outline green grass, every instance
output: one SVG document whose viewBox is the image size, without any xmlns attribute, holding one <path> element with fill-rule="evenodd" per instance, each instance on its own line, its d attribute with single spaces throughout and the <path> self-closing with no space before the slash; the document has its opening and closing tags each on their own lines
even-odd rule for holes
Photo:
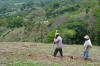
<svg viewBox="0 0 100 66">
<path fill-rule="evenodd" d="M 49 64 L 40 64 L 34 61 L 31 61 L 26 60 L 22 61 L 16 61 L 15 63 L 11 64 L 7 63 L 9 64 L 6 64 L 6 66 L 12 66 L 10 65 L 17 66 L 61 66 L 58 64 L 53 63 Z"/>
<path fill-rule="evenodd" d="M 26 61 L 22 62 L 18 61 L 13 65 L 16 66 L 36 66 L 38 65 L 34 62 L 30 61 Z M 11 65 L 6 65 L 9 66 Z"/>
</svg>

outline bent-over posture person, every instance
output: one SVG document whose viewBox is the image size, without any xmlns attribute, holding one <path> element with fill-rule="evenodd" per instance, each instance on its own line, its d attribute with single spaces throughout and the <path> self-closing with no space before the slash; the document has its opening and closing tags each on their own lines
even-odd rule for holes
<svg viewBox="0 0 100 66">
<path fill-rule="evenodd" d="M 60 33 L 56 33 L 56 35 L 54 39 L 54 45 L 55 43 L 57 47 L 56 48 L 54 52 L 54 55 L 53 55 L 55 58 L 59 50 L 61 56 L 63 57 L 62 46 L 62 39 L 60 35 L 58 34 Z"/>
<path fill-rule="evenodd" d="M 84 59 L 87 60 L 89 55 L 89 49 L 92 48 L 92 44 L 90 39 L 88 35 L 87 35 L 85 36 L 84 37 L 85 41 L 84 45 L 83 54 Z"/>
</svg>

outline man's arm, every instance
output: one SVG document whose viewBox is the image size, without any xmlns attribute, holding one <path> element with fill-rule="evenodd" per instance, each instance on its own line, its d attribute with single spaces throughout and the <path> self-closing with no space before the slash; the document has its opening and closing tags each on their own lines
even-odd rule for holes
<svg viewBox="0 0 100 66">
<path fill-rule="evenodd" d="M 53 43 L 56 44 L 57 43 L 57 39 L 55 37 Z"/>
</svg>

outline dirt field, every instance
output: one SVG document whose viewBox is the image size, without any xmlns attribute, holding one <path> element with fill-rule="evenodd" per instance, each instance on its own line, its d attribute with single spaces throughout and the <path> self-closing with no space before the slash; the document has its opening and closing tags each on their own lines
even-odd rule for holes
<svg viewBox="0 0 100 66">
<path fill-rule="evenodd" d="M 57 56 L 58 57 L 53 57 L 52 55 L 55 48 L 56 47 L 52 44 L 43 44 L 39 43 L 25 42 L 2 42 L 4 43 L 0 43 L 0 66 L 96 66 L 100 66 L 100 47 L 97 46 L 93 46 L 93 47 L 90 51 L 89 53 L 90 55 L 88 60 L 84 60 L 82 57 L 83 46 L 79 45 L 63 45 L 63 49 L 64 57 L 60 57 L 59 52 Z M 40 64 L 38 65 L 24 65 L 26 63 L 23 63 L 27 61 L 29 61 L 33 63 L 34 61 L 36 64 Z M 16 65 L 16 63 L 19 62 L 22 64 L 24 64 L 22 65 L 18 64 Z"/>
</svg>

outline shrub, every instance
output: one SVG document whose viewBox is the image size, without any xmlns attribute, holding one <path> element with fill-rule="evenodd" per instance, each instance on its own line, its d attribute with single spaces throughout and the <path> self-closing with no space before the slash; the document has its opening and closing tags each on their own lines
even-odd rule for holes
<svg viewBox="0 0 100 66">
<path fill-rule="evenodd" d="M 94 38 L 95 44 L 100 45 L 100 40 L 99 42 L 100 36 L 100 8 L 96 8 L 94 12 L 93 13 L 96 18 L 96 22 L 97 21 L 94 28 L 95 40 Z"/>
<path fill-rule="evenodd" d="M 16 28 L 22 27 L 24 22 L 23 18 L 19 17 L 10 17 L 12 18 L 8 18 L 8 26 L 9 28 L 13 28 L 18 27 Z"/>
<path fill-rule="evenodd" d="M 48 43 L 53 42 L 53 40 L 55 36 L 56 30 L 54 30 L 49 33 L 48 34 L 46 38 L 46 42 Z"/>
</svg>

